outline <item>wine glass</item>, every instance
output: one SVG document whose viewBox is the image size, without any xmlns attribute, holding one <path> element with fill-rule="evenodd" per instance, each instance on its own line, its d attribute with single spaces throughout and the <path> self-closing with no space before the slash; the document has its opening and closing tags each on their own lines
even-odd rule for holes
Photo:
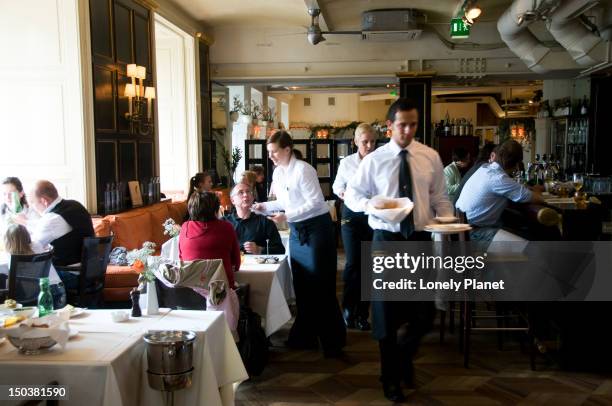
<svg viewBox="0 0 612 406">
<path fill-rule="evenodd" d="M 583 185 L 584 178 L 583 174 L 579 173 L 574 173 L 573 176 L 573 184 L 577 192 L 578 192 L 582 189 Z"/>
</svg>

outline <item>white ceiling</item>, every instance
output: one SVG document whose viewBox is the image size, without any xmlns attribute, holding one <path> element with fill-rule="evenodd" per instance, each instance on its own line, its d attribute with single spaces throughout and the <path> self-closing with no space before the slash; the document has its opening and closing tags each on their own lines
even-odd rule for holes
<svg viewBox="0 0 612 406">
<path fill-rule="evenodd" d="M 448 24 L 462 1 L 453 0 L 339 0 L 317 0 L 328 27 L 332 30 L 355 30 L 360 28 L 362 12 L 375 9 L 412 8 L 422 12 L 426 15 L 428 23 L 443 23 Z M 479 0 L 478 2 L 483 12 L 479 20 L 486 21 L 497 20 L 506 8 L 511 4 L 513 0 Z"/>
<path fill-rule="evenodd" d="M 338 30 L 359 30 L 361 23 L 361 13 L 366 10 L 393 8 L 413 8 L 421 11 L 427 15 L 428 22 L 448 23 L 459 4 L 460 0 L 169 0 L 181 8 L 189 15 L 211 27 L 238 24 L 269 26 L 276 24 L 287 26 L 306 26 L 310 24 L 310 17 L 307 12 L 308 7 L 317 6 L 322 10 L 322 15 L 329 29 Z M 496 20 L 507 7 L 511 4 L 513 0 L 478 0 L 483 12 L 481 19 L 486 22 Z"/>
<path fill-rule="evenodd" d="M 243 25 L 270 26 L 275 24 L 305 26 L 310 25 L 310 20 L 304 0 L 169 0 L 184 10 L 187 14 L 211 27 L 230 25 Z"/>
</svg>

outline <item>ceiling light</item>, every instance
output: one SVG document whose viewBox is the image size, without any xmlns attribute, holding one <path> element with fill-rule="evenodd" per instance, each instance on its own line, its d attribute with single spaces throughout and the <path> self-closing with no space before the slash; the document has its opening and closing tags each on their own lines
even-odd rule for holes
<svg viewBox="0 0 612 406">
<path fill-rule="evenodd" d="M 466 18 L 473 21 L 481 15 L 482 11 L 476 4 L 475 6 L 471 6 L 471 7 L 466 9 L 465 14 Z"/>
</svg>

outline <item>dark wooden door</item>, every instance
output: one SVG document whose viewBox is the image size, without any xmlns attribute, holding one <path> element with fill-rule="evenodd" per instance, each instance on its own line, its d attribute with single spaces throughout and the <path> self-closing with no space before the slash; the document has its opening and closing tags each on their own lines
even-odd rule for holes
<svg viewBox="0 0 612 406">
<path fill-rule="evenodd" d="M 90 0 L 90 13 L 93 81 L 94 93 L 94 114 L 98 213 L 104 213 L 104 191 L 109 183 L 124 182 L 148 179 L 157 175 L 157 147 L 154 129 L 147 134 L 141 134 L 131 129 L 125 114 L 129 110 L 128 99 L 123 96 L 125 85 L 128 81 L 126 74 L 126 67 L 130 62 L 147 67 L 147 75 L 145 85 L 154 86 L 154 67 L 152 55 L 152 11 L 131 0 Z M 130 196 L 125 189 L 125 196 Z"/>
</svg>

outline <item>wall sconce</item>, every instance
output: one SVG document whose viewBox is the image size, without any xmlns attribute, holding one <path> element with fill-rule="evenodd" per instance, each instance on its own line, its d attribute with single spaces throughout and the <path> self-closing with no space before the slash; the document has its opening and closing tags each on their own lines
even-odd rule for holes
<svg viewBox="0 0 612 406">
<path fill-rule="evenodd" d="M 131 83 L 126 84 L 124 92 L 124 96 L 128 98 L 129 112 L 125 114 L 126 119 L 130 122 L 132 130 L 136 129 L 136 132 L 143 135 L 148 135 L 152 127 L 152 107 L 153 101 L 156 97 L 155 87 L 144 87 L 144 81 L 146 78 L 146 67 L 133 64 L 127 64 L 127 76 L 131 78 Z M 146 117 L 144 111 L 145 107 L 146 102 Z M 135 83 L 138 78 L 139 84 Z"/>
</svg>

